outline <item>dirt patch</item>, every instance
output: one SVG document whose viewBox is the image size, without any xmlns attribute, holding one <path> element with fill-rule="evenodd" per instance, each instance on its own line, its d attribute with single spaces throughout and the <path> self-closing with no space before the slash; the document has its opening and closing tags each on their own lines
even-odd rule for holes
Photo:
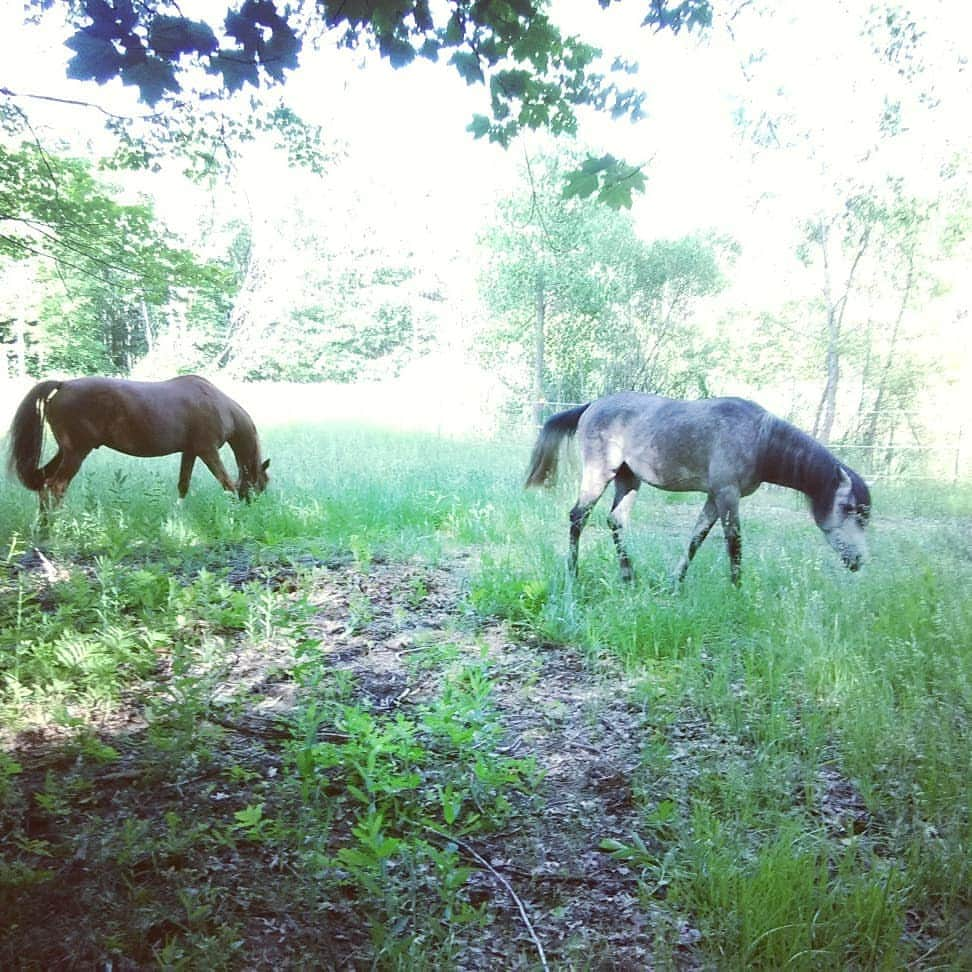
<svg viewBox="0 0 972 972">
<path fill-rule="evenodd" d="M 272 634 L 257 644 L 240 638 L 220 661 L 209 707 L 191 728 L 196 762 L 148 757 L 146 724 L 136 700 L 98 737 L 120 755 L 103 767 L 83 747 L 54 751 L 22 736 L 14 755 L 23 765 L 19 811 L 11 805 L 4 829 L 34 843 L 36 874 L 26 874 L 20 900 L 0 902 L 8 911 L 7 933 L 0 946 L 3 967 L 77 967 L 112 958 L 114 969 L 148 966 L 169 943 L 192 941 L 194 908 L 228 929 L 213 967 L 368 967 L 373 956 L 353 898 L 310 901 L 297 910 L 285 887 L 296 862 L 268 843 L 223 840 L 214 822 L 261 802 L 272 816 L 286 722 L 301 701 L 292 639 Z M 454 665 L 474 661 L 488 673 L 502 754 L 536 760 L 537 793 L 515 800 L 504 831 L 464 837 L 460 851 L 473 872 L 466 886 L 470 901 L 487 904 L 488 926 L 465 932 L 459 969 L 537 968 L 542 947 L 551 966 L 565 968 L 646 969 L 653 965 L 653 904 L 640 895 L 638 873 L 599 848 L 607 837 L 625 842 L 640 829 L 642 814 L 632 792 L 643 739 L 642 716 L 621 673 L 592 668 L 570 648 L 518 641 L 503 624 L 479 622 L 464 614 L 464 565 L 459 561 L 449 565 L 371 563 L 365 567 L 321 566 L 266 581 L 272 589 L 308 598 L 313 613 L 305 631 L 331 676 L 349 681 L 351 700 L 377 714 L 408 712 L 435 696 L 441 687 L 445 653 Z M 693 929 L 675 929 L 676 964 L 696 968 Z M 124 945 L 112 954 L 111 941 L 130 941 L 133 929 L 145 944 L 140 952 Z M 242 563 L 237 572 L 249 578 L 254 569 Z M 133 873 L 143 889 L 132 893 Z"/>
<path fill-rule="evenodd" d="M 442 669 L 421 666 L 421 654 L 443 644 L 454 645 L 462 659 L 482 661 L 490 673 L 495 707 L 505 731 L 502 752 L 535 759 L 542 779 L 537 802 L 519 807 L 505 833 L 476 837 L 474 850 L 508 881 L 522 902 L 550 961 L 571 966 L 644 969 L 650 965 L 653 932 L 638 894 L 637 874 L 598 848 L 604 838 L 627 840 L 638 830 L 640 814 L 631 791 L 642 742 L 641 715 L 620 672 L 594 674 L 583 657 L 569 648 L 545 646 L 511 638 L 505 625 L 456 626 L 462 612 L 462 569 L 376 564 L 365 573 L 330 571 L 319 578 L 314 598 L 319 610 L 315 621 L 331 664 L 349 674 L 377 711 L 413 704 L 432 695 Z M 473 894 L 490 898 L 496 921 L 479 957 L 469 956 L 469 968 L 516 967 L 535 951 L 513 898 L 487 868 L 472 878 Z M 357 616 L 357 628 L 347 621 Z"/>
</svg>

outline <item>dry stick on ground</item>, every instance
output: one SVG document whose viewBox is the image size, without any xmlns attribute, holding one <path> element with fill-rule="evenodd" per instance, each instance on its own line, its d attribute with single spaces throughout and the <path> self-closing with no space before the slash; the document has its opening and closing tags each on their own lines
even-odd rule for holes
<svg viewBox="0 0 972 972">
<path fill-rule="evenodd" d="M 528 916 L 525 907 L 511 885 L 504 876 L 500 873 L 473 848 L 458 838 L 441 832 L 427 825 L 423 825 L 425 830 L 457 846 L 493 875 L 503 886 L 515 903 L 528 933 L 536 948 L 541 965 L 545 972 L 550 972 L 542 944 L 537 936 Z"/>
<path fill-rule="evenodd" d="M 242 735 L 276 739 L 293 739 L 293 731 L 285 725 L 280 725 L 251 719 L 250 724 L 231 719 L 212 708 L 206 717 L 210 722 Z M 319 728 L 316 733 L 316 739 L 329 742 L 348 742 L 352 736 L 344 731 Z"/>
</svg>

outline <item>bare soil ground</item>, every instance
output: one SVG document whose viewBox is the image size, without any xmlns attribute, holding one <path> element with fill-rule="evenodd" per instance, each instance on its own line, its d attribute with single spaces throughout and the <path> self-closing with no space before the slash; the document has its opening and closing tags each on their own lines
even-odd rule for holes
<svg viewBox="0 0 972 972">
<path fill-rule="evenodd" d="M 91 747 L 41 731 L 15 739 L 11 754 L 24 766 L 17 782 L 22 797 L 9 805 L 1 832 L 12 840 L 6 869 L 30 865 L 20 888 L 1 902 L 0 967 L 137 969 L 153 965 L 168 941 L 197 942 L 186 967 L 196 967 L 209 946 L 214 965 L 242 968 L 363 968 L 371 965 L 370 945 L 352 894 L 339 899 L 308 896 L 305 877 L 299 901 L 291 892 L 298 883 L 296 861 L 274 844 L 222 839 L 233 812 L 259 801 L 274 815 L 274 782 L 284 770 L 280 722 L 295 706 L 294 655 L 286 635 L 255 642 L 238 637 L 214 675 L 212 705 L 191 728 L 194 758 L 161 753 L 144 716 L 144 703 L 174 682 L 163 658 L 155 685 L 100 722 L 95 737 L 119 754 L 105 763 Z M 448 565 L 371 563 L 366 570 L 344 565 L 271 573 L 242 561 L 230 580 L 241 585 L 255 578 L 309 600 L 314 609 L 309 634 L 321 640 L 322 662 L 349 680 L 351 696 L 374 712 L 407 711 L 435 693 L 443 672 L 432 656 L 441 645 L 488 668 L 504 754 L 534 758 L 540 773 L 538 794 L 517 801 L 503 832 L 472 835 L 462 842 L 463 861 L 475 870 L 467 886 L 470 899 L 487 907 L 487 927 L 465 930 L 459 969 L 538 968 L 541 948 L 551 968 L 647 969 L 653 967 L 654 903 L 639 895 L 638 873 L 598 848 L 605 837 L 626 841 L 641 827 L 633 786 L 644 738 L 643 715 L 621 673 L 598 665 L 598 675 L 575 650 L 517 639 L 505 625 L 463 616 L 463 563 Z M 678 967 L 698 968 L 693 927 L 669 925 L 666 953 Z M 38 585 L 57 581 L 38 571 Z"/>
</svg>

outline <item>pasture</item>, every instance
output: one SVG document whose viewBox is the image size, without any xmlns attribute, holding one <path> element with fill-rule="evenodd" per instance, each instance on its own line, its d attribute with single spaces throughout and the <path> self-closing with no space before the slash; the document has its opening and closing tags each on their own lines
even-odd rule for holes
<svg viewBox="0 0 972 972">
<path fill-rule="evenodd" d="M 266 494 L 242 505 L 199 470 L 183 505 L 175 505 L 179 457 L 138 461 L 100 450 L 86 461 L 42 541 L 34 532 L 37 498 L 9 479 L 0 484 L 0 720 L 0 967 L 492 969 L 500 968 L 941 969 L 971 966 L 972 487 L 875 484 L 869 563 L 856 575 L 843 569 L 795 492 L 764 488 L 741 504 L 743 582 L 732 587 L 717 526 L 678 592 L 666 583 L 696 519 L 701 497 L 641 490 L 628 537 L 636 580 L 622 587 L 602 500 L 585 532 L 577 580 L 566 571 L 567 513 L 576 496 L 576 466 L 568 463 L 552 493 L 522 490 L 531 441 L 476 441 L 334 421 L 260 428 L 272 478 Z"/>
</svg>

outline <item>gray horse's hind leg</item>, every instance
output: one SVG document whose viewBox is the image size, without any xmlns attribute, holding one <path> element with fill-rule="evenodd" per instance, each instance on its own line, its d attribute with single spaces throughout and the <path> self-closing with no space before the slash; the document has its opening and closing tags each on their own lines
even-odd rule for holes
<svg viewBox="0 0 972 972">
<path fill-rule="evenodd" d="M 707 500 L 696 522 L 686 551 L 676 568 L 674 575 L 674 580 L 677 585 L 683 581 L 690 563 L 711 529 L 719 515 L 714 498 L 710 496 Z"/>
<path fill-rule="evenodd" d="M 571 510 L 569 515 L 570 526 L 568 564 L 571 574 L 577 575 L 579 542 L 581 533 L 596 503 L 596 501 L 581 504 L 579 500 Z"/>
<path fill-rule="evenodd" d="M 571 573 L 576 575 L 577 569 L 579 541 L 581 533 L 594 507 L 600 498 L 614 474 L 612 470 L 606 472 L 591 465 L 586 465 L 583 472 L 580 492 L 577 502 L 570 512 L 570 537 L 568 563 Z"/>
<path fill-rule="evenodd" d="M 615 496 L 611 511 L 608 517 L 608 522 L 618 555 L 622 581 L 629 581 L 633 579 L 633 572 L 628 554 L 623 542 L 623 532 L 628 526 L 631 511 L 641 482 L 626 466 L 622 466 L 615 475 Z"/>
</svg>

